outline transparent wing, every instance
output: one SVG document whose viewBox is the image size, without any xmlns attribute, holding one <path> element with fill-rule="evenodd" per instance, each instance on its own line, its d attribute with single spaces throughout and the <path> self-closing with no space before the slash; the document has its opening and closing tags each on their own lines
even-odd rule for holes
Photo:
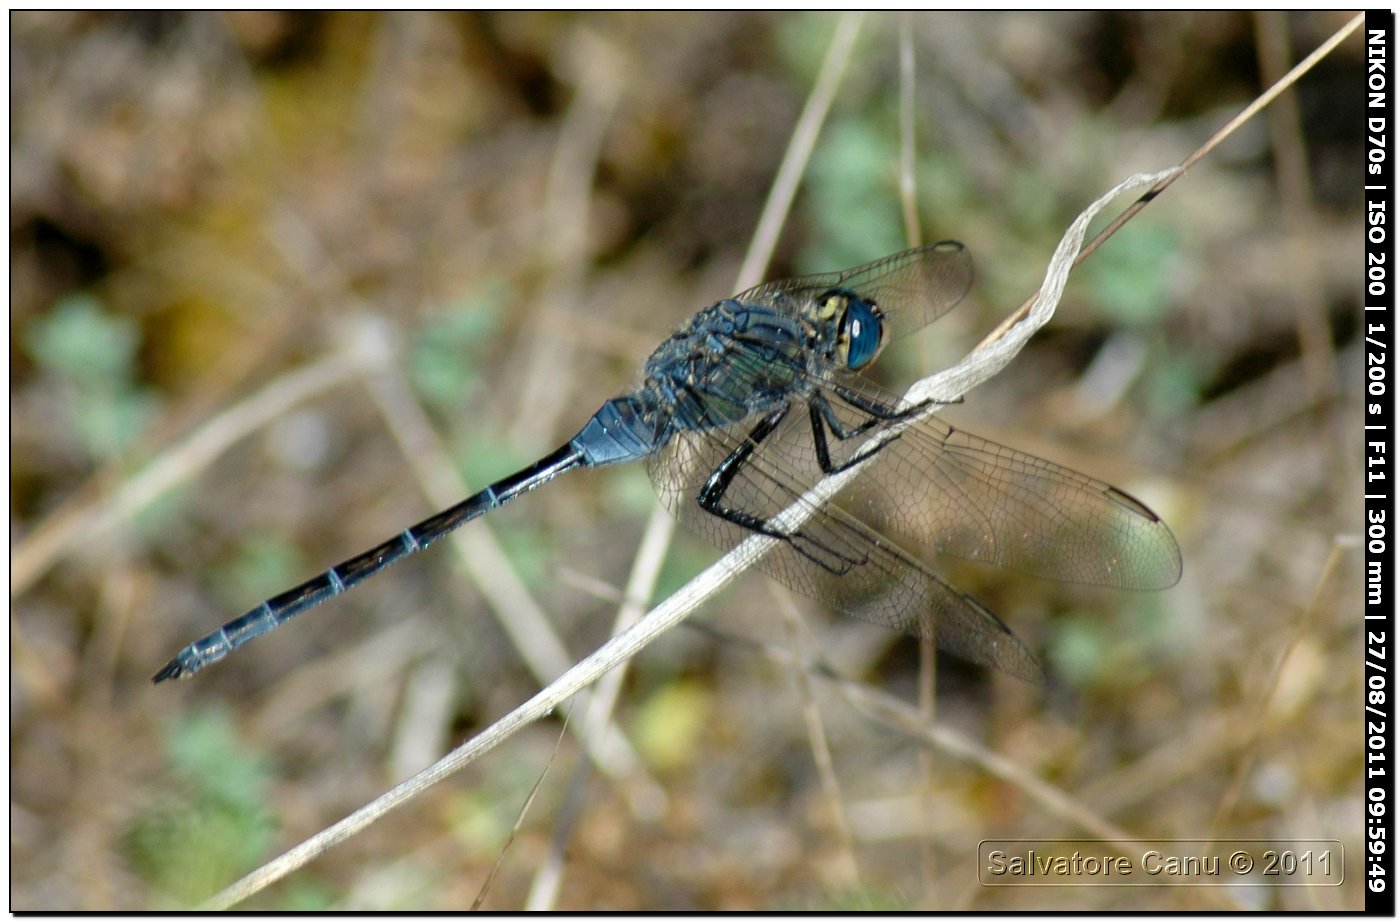
<svg viewBox="0 0 1400 922">
<path fill-rule="evenodd" d="M 764 304 L 788 311 L 837 287 L 848 289 L 878 305 L 884 315 L 892 337 L 902 336 L 920 329 L 944 314 L 960 301 L 970 288 L 973 275 L 971 257 L 963 245 L 954 241 L 943 241 L 892 255 L 845 271 L 802 276 L 765 283 L 736 295 L 734 299 L 742 302 Z"/>
<path fill-rule="evenodd" d="M 1033 654 L 990 610 L 946 581 L 917 558 L 831 502 L 814 509 L 810 519 L 761 559 L 758 566 L 788 587 L 860 619 L 929 640 L 957 656 L 1033 682 L 1040 681 L 1043 674 Z M 696 499 L 709 476 L 743 441 L 743 425 L 726 430 L 681 433 L 648 462 L 649 471 L 664 503 L 688 529 L 720 547 L 732 548 L 753 532 L 701 508 Z M 799 501 L 805 491 L 795 472 L 773 464 L 786 453 L 780 446 L 795 444 L 792 434 L 807 424 L 805 407 L 794 406 L 773 439 L 773 450 L 760 452 L 743 466 L 723 498 L 725 505 L 769 520 Z"/>
<path fill-rule="evenodd" d="M 762 560 L 760 567 L 785 585 L 861 619 L 928 639 L 954 654 L 1031 680 L 1040 674 L 1034 657 L 995 615 L 936 573 L 940 553 L 1050 578 L 1133 589 L 1164 588 L 1179 579 L 1182 558 L 1171 532 L 1146 506 L 1111 485 L 1050 462 L 957 430 L 934 418 L 924 418 L 884 443 L 850 483 Z M 723 494 L 721 505 L 767 523 L 801 498 L 823 476 L 808 398 L 795 394 L 780 425 L 757 445 Z M 681 433 L 649 462 L 649 472 L 665 504 L 691 530 L 722 548 L 733 547 L 752 530 L 702 508 L 696 500 L 712 475 L 759 424 L 755 416 L 725 428 Z M 845 440 L 821 417 L 829 464 L 839 467 L 867 449 L 869 441 L 896 423 L 872 420 L 871 405 L 898 413 L 899 400 L 856 376 L 833 370 L 813 390 L 828 406 Z"/>
<path fill-rule="evenodd" d="M 1114 486 L 1068 468 L 951 427 L 936 417 L 927 417 L 910 426 L 885 447 L 842 494 L 842 501 L 876 519 L 893 531 L 938 552 L 1046 578 L 1136 590 L 1163 589 L 1176 583 L 1181 573 L 1181 554 L 1171 531 L 1146 505 Z M 831 378 L 843 389 L 858 391 L 864 398 L 898 406 L 899 400 L 862 378 L 833 368 Z M 842 404 L 851 418 L 870 418 L 832 394 L 831 403 Z M 796 456 L 806 450 L 799 442 L 789 451 Z"/>
</svg>

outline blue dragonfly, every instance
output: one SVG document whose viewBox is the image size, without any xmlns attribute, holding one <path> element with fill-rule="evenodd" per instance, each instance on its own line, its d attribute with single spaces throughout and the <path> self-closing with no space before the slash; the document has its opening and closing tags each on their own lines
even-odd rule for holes
<svg viewBox="0 0 1400 922">
<path fill-rule="evenodd" d="M 189 676 L 299 614 L 345 591 L 466 523 L 571 470 L 643 460 L 664 504 L 691 530 L 727 550 L 756 532 L 777 540 L 758 565 L 783 584 L 855 617 L 928 640 L 954 655 L 1034 682 L 1042 673 L 1034 654 L 992 611 L 939 574 L 940 557 L 953 556 L 1052 579 L 1138 590 L 1168 588 L 1181 576 L 1181 553 L 1167 525 L 1139 500 L 1105 482 L 950 427 L 917 405 L 885 392 L 861 374 L 891 340 L 924 327 L 958 304 L 972 283 L 971 258 L 962 244 L 946 240 L 845 270 L 766 283 L 702 309 L 651 353 L 634 390 L 606 402 L 561 448 L 426 520 L 276 596 L 185 647 L 152 678 L 156 682 Z M 779 517 L 822 478 L 864 464 L 833 499 L 819 503 L 799 527 L 783 528 Z"/>
</svg>

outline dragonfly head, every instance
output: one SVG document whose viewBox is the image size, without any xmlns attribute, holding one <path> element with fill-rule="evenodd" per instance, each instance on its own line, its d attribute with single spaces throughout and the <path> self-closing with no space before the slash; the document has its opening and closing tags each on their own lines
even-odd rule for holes
<svg viewBox="0 0 1400 922">
<path fill-rule="evenodd" d="M 885 333 L 882 314 L 874 302 L 866 300 L 847 290 L 832 289 L 816 300 L 816 312 L 819 319 L 835 325 L 834 359 L 850 370 L 859 370 L 873 360 L 883 344 Z"/>
</svg>

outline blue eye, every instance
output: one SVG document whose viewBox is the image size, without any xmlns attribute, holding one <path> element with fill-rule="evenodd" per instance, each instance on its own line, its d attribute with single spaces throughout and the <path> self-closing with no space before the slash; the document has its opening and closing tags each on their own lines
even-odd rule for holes
<svg viewBox="0 0 1400 922">
<path fill-rule="evenodd" d="M 881 316 L 870 302 L 854 298 L 849 303 L 843 321 L 843 333 L 847 348 L 846 365 L 850 370 L 858 370 L 870 362 L 879 350 L 883 334 Z"/>
</svg>

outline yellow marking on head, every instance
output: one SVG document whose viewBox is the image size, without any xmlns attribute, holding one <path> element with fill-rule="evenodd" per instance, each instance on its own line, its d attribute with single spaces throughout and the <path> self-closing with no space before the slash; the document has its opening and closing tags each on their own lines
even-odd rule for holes
<svg viewBox="0 0 1400 922">
<path fill-rule="evenodd" d="M 819 320 L 826 321 L 834 319 L 844 311 L 849 299 L 844 295 L 835 292 L 823 298 L 816 306 L 816 316 Z"/>
</svg>

